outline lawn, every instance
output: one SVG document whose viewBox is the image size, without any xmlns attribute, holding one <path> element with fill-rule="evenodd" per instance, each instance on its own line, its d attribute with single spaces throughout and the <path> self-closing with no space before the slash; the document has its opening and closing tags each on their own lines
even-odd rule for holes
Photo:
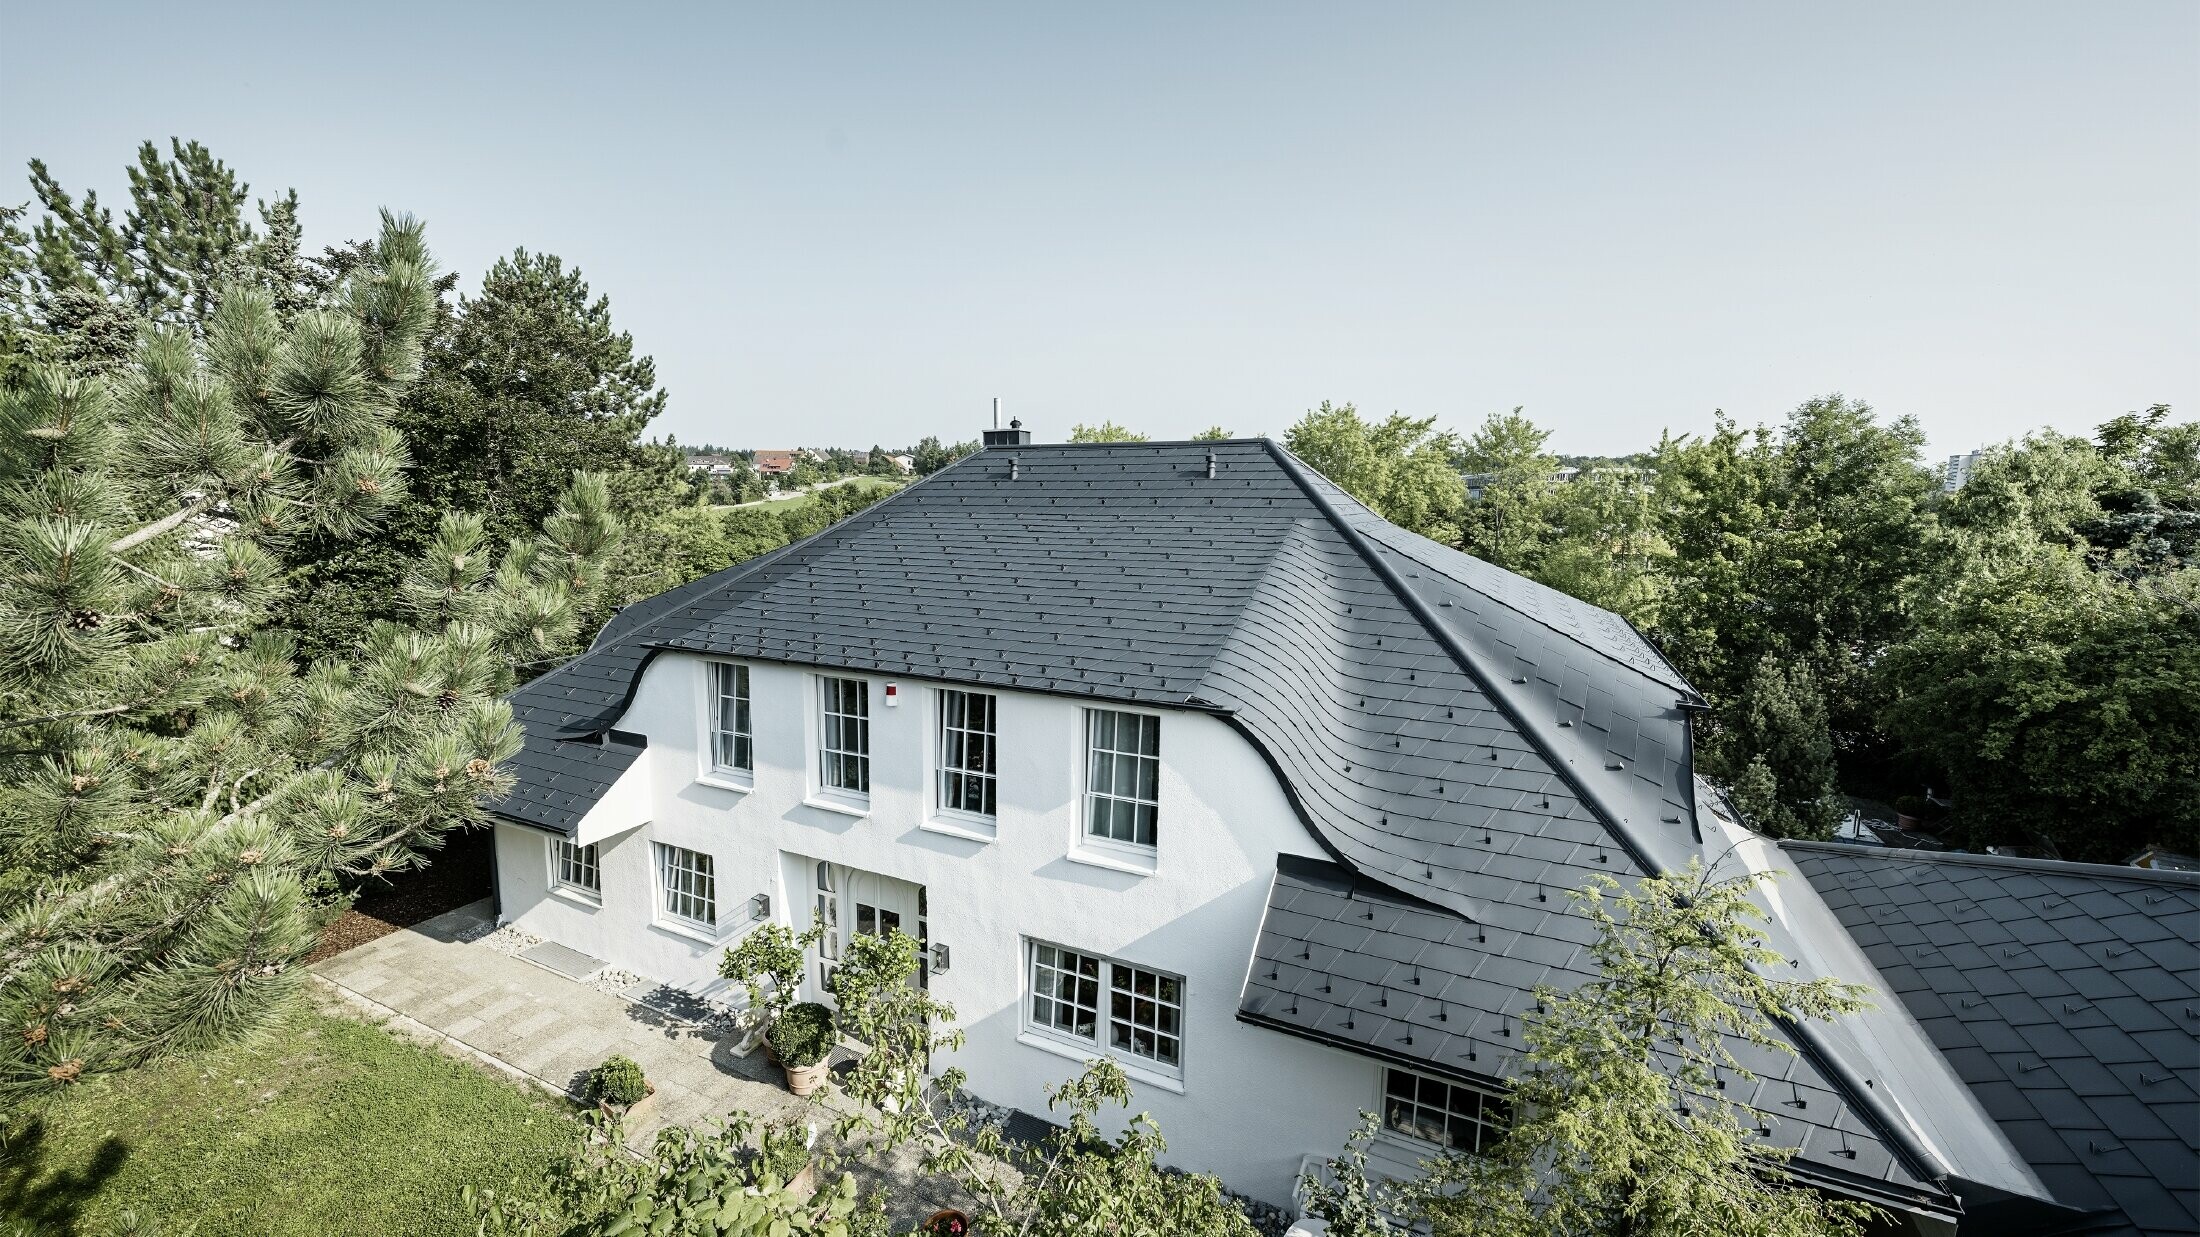
<svg viewBox="0 0 2200 1237">
<path fill-rule="evenodd" d="M 536 1192 L 581 1132 L 565 1103 L 340 1014 L 305 1011 L 256 1042 L 89 1083 L 18 1115 L 0 1152 L 0 1234 L 109 1234 L 125 1209 L 171 1233 L 189 1230 L 197 1237 L 241 1235 L 444 1234 L 471 1232 L 457 1194 L 468 1181 Z"/>
</svg>

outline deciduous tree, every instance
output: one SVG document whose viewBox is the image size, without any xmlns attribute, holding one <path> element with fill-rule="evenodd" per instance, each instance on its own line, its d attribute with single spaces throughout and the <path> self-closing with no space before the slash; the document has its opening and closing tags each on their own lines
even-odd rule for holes
<svg viewBox="0 0 2200 1237">
<path fill-rule="evenodd" d="M 1353 405 L 1324 402 L 1287 430 L 1284 444 L 1303 461 L 1393 523 L 1439 540 L 1453 541 L 1465 501 L 1465 488 L 1452 459 L 1456 445 L 1451 435 L 1435 430 L 1435 418 L 1415 419 L 1395 413 L 1379 423 L 1362 418 Z"/>
<path fill-rule="evenodd" d="M 1375 1210 L 1426 1222 L 1436 1237 L 1681 1237 L 1705 1232 L 1745 1237 L 1825 1237 L 1861 1233 L 1876 1212 L 1793 1183 L 1781 1170 L 1790 1151 L 1767 1145 L 1751 1132 L 1760 1123 L 1718 1083 L 1754 1077 L 1729 1048 L 1737 1042 L 1792 1055 L 1793 1047 L 1774 1028 L 1774 1019 L 1833 1019 L 1863 1007 L 1864 989 L 1835 979 L 1789 980 L 1759 926 L 1764 914 L 1750 901 L 1759 873 L 1721 879 L 1694 862 L 1687 870 L 1642 881 L 1630 892 L 1607 878 L 1573 895 L 1597 927 L 1596 977 L 1569 992 L 1538 992 L 1540 1013 L 1524 1017 L 1525 1069 L 1511 1082 L 1511 1123 L 1496 1145 L 1477 1155 L 1450 1152 L 1427 1165 L 1427 1175 L 1403 1190 L 1383 1194 Z M 1357 1216 L 1360 1237 L 1384 1232 L 1364 1202 L 1364 1173 L 1354 1174 L 1349 1156 L 1341 1178 L 1363 1182 L 1360 1198 L 1310 1180 L 1318 1210 L 1325 1206 Z"/>
</svg>

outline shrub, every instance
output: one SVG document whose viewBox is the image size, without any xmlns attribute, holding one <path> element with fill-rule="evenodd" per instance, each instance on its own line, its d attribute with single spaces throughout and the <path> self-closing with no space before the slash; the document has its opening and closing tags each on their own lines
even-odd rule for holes
<svg viewBox="0 0 2200 1237">
<path fill-rule="evenodd" d="M 624 1106 L 635 1104 L 647 1094 L 647 1084 L 641 1067 L 631 1059 L 623 1055 L 614 1055 L 590 1072 L 587 1081 L 587 1095 L 592 1100 Z"/>
<path fill-rule="evenodd" d="M 759 1151 L 754 1164 L 755 1184 L 761 1187 L 768 1181 L 783 1185 L 790 1183 L 812 1160 L 810 1131 L 803 1125 L 789 1120 L 767 1125 L 761 1135 Z"/>
<path fill-rule="evenodd" d="M 838 1038 L 832 1012 L 817 1002 L 802 1002 L 789 1007 L 773 1024 L 768 1034 L 770 1045 L 783 1065 L 798 1068 L 818 1064 L 829 1055 Z"/>
</svg>

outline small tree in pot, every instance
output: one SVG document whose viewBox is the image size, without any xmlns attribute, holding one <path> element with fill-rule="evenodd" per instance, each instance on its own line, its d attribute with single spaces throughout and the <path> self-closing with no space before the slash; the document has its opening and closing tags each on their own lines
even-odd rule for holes
<svg viewBox="0 0 2200 1237">
<path fill-rule="evenodd" d="M 820 943 L 826 926 L 820 920 L 798 935 L 787 925 L 773 923 L 761 924 L 723 955 L 718 969 L 720 976 L 740 982 L 746 991 L 753 1026 L 768 1035 L 770 1027 L 796 1003 L 807 951 Z"/>
<path fill-rule="evenodd" d="M 809 1096 L 822 1081 L 826 1072 L 825 1062 L 839 1038 L 831 1010 L 815 1002 L 801 1002 L 790 1006 L 774 1020 L 767 1034 L 767 1040 L 786 1074 L 790 1091 L 797 1096 Z"/>
<path fill-rule="evenodd" d="M 655 1092 L 654 1085 L 647 1081 L 640 1066 L 630 1058 L 616 1053 L 588 1073 L 585 1090 L 588 1099 L 594 1102 L 609 1116 L 623 1116 L 631 1113 Z"/>
</svg>

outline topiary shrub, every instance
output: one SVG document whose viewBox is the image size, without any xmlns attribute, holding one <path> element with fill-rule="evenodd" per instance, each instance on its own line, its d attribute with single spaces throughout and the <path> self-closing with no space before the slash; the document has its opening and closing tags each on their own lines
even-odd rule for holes
<svg viewBox="0 0 2200 1237">
<path fill-rule="evenodd" d="M 768 1034 L 771 1047 L 783 1065 L 792 1068 L 804 1068 L 821 1062 L 829 1055 L 838 1038 L 832 1011 L 817 1002 L 801 1002 L 791 1006 L 774 1022 Z"/>
<path fill-rule="evenodd" d="M 585 1091 L 590 1100 L 629 1107 L 646 1096 L 648 1088 L 641 1066 L 625 1055 L 613 1055 L 589 1073 Z"/>
</svg>

